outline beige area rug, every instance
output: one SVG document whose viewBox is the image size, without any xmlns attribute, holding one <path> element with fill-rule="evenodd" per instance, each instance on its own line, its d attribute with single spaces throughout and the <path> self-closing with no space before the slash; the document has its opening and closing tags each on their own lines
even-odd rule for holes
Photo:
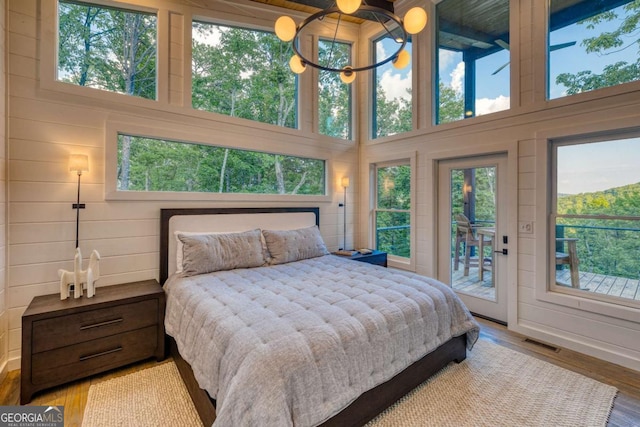
<svg viewBox="0 0 640 427">
<path fill-rule="evenodd" d="M 507 348 L 480 340 L 469 354 L 467 360 L 460 364 L 452 364 L 402 399 L 370 423 L 368 427 L 481 426 L 605 426 L 616 392 L 615 388 Z M 141 426 L 201 426 L 200 422 L 174 363 L 165 364 L 91 386 L 82 427 Z"/>
</svg>

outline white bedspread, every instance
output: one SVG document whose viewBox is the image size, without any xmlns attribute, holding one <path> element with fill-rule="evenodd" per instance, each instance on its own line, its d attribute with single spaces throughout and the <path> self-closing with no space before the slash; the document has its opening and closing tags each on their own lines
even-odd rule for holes
<svg viewBox="0 0 640 427">
<path fill-rule="evenodd" d="M 275 266 L 225 271 L 190 277 L 171 277 L 164 286 L 167 293 L 166 330 L 176 341 L 180 353 L 191 366 L 198 382 L 217 401 L 215 426 L 310 426 L 319 424 L 337 413 L 366 391 L 384 382 L 449 339 L 466 333 L 468 349 L 472 347 L 478 336 L 478 326 L 464 305 L 449 287 L 430 278 L 328 255 L 321 257 Z"/>
</svg>

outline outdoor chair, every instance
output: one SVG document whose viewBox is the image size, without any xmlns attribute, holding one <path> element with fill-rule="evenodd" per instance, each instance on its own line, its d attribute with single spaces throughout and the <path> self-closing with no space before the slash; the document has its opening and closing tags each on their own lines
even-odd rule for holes
<svg viewBox="0 0 640 427">
<path fill-rule="evenodd" d="M 556 242 L 560 244 L 564 249 L 564 243 L 567 243 L 567 252 L 555 252 L 556 265 L 561 265 L 568 264 L 570 269 L 571 287 L 579 289 L 580 288 L 579 277 L 579 269 L 578 271 L 579 260 L 577 254 L 577 250 L 576 246 L 577 238 L 556 238 Z"/>
<path fill-rule="evenodd" d="M 454 270 L 458 272 L 460 260 L 461 247 L 464 243 L 464 276 L 469 276 L 469 267 L 477 267 L 482 268 L 484 261 L 484 255 L 479 253 L 477 259 L 471 259 L 471 247 L 480 247 L 480 240 L 475 230 L 476 226 L 472 225 L 467 217 L 462 214 L 455 215 L 456 223 L 455 253 L 454 258 Z M 483 247 L 487 247 L 491 248 L 494 240 L 484 235 L 479 237 L 483 239 Z"/>
</svg>

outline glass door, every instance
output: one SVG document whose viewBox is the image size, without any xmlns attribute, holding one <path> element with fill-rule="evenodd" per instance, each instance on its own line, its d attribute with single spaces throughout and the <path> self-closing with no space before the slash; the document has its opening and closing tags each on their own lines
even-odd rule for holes
<svg viewBox="0 0 640 427">
<path fill-rule="evenodd" d="M 438 279 L 454 289 L 473 313 L 504 322 L 507 320 L 506 281 L 506 258 L 509 254 L 508 249 L 508 237 L 505 232 L 506 206 L 504 195 L 506 188 L 506 155 L 494 155 L 442 161 L 439 162 L 438 257 Z"/>
</svg>

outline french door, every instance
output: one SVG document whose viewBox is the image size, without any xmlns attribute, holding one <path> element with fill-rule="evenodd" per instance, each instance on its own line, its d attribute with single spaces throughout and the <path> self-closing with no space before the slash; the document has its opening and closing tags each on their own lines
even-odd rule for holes
<svg viewBox="0 0 640 427">
<path fill-rule="evenodd" d="M 516 256 L 509 253 L 509 237 L 506 233 L 507 204 L 506 197 L 507 155 L 498 154 L 438 161 L 438 261 L 437 276 L 439 280 L 451 286 L 473 313 L 503 322 L 507 322 L 507 256 Z"/>
</svg>

